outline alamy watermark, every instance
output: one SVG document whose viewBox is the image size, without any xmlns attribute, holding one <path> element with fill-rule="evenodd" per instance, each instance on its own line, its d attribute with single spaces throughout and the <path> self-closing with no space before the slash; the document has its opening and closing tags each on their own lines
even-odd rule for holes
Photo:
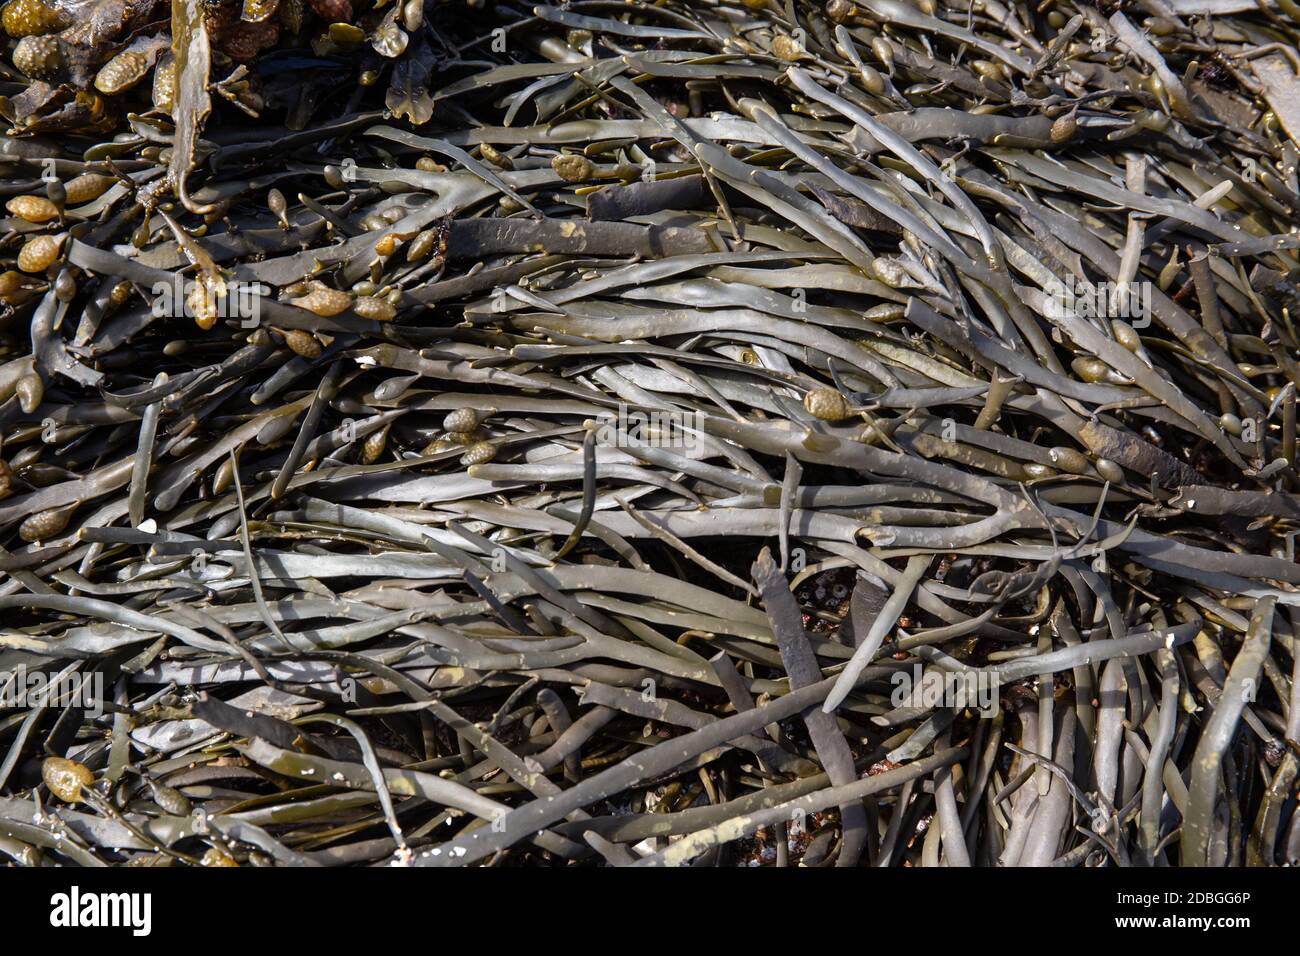
<svg viewBox="0 0 1300 956">
<path fill-rule="evenodd" d="M 256 328 L 261 324 L 261 299 L 273 292 L 268 286 L 255 282 L 230 281 L 223 283 L 223 289 L 219 291 L 190 279 L 184 279 L 179 275 L 174 275 L 171 281 L 161 281 L 154 283 L 151 290 L 154 297 L 151 309 L 154 318 L 194 318 L 201 316 L 238 320 L 243 328 Z"/>
<path fill-rule="evenodd" d="M 605 411 L 598 417 L 599 426 L 596 433 L 598 443 L 609 446 L 626 447 L 630 445 L 689 450 L 696 450 L 701 446 L 704 417 L 702 411 L 686 412 L 678 410 L 656 410 L 649 412 L 629 411 L 625 403 L 620 403 L 617 414 Z"/>
<path fill-rule="evenodd" d="M 152 928 L 152 894 L 148 892 L 107 892 L 81 891 L 79 886 L 73 885 L 68 892 L 51 895 L 49 923 L 54 928 L 95 928 L 112 927 L 129 928 L 135 937 L 149 936 Z"/>
<path fill-rule="evenodd" d="M 934 668 L 923 670 L 921 663 L 913 664 L 911 672 L 900 670 L 891 675 L 891 682 L 894 686 L 890 700 L 894 708 L 909 707 L 975 709 L 984 717 L 991 718 L 997 714 L 1000 680 L 995 672 L 979 670 L 961 671 L 945 671 Z"/>
<path fill-rule="evenodd" d="M 1049 317 L 1059 319 L 1067 317 L 1119 319 L 1127 320 L 1134 328 L 1143 328 L 1150 324 L 1152 290 L 1150 281 L 1138 281 L 1122 283 L 1106 282 L 1095 283 L 1071 277 L 1065 281 L 1053 280 L 1045 286 L 1045 306 Z"/>
<path fill-rule="evenodd" d="M 25 708 L 39 706 L 63 708 L 71 705 L 83 708 L 89 718 L 95 718 L 103 715 L 104 687 L 104 676 L 101 672 L 81 673 L 46 672 L 28 669 L 20 663 L 10 674 L 8 680 L 0 676 L 0 708 Z"/>
</svg>

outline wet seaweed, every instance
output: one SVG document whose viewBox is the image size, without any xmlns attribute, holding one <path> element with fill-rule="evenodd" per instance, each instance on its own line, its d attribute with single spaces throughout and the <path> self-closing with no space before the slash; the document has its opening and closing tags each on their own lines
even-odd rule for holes
<svg viewBox="0 0 1300 956">
<path fill-rule="evenodd" d="M 79 3 L 10 0 L 0 151 L 0 596 L 0 854 L 15 865 L 302 866 L 1139 866 L 1300 864 L 1296 405 L 1300 124 L 1292 6 L 950 5 L 934 1 L 537 4 L 266 2 Z"/>
</svg>

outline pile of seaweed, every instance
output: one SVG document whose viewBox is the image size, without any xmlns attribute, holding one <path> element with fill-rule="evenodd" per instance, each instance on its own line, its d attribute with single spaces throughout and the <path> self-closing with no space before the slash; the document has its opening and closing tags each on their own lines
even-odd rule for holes
<svg viewBox="0 0 1300 956">
<path fill-rule="evenodd" d="M 331 2 L 9 2 L 1 148 L 0 337 L 0 853 L 18 865 L 493 865 L 1060 866 L 1277 865 L 1300 862 L 1300 692 L 1297 458 L 1300 10 L 1292 0 L 1052 0 L 580 1 L 559 5 Z"/>
</svg>

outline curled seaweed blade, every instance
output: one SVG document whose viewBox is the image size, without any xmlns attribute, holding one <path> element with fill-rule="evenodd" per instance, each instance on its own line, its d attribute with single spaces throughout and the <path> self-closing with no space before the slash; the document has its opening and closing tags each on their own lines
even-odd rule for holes
<svg viewBox="0 0 1300 956">
<path fill-rule="evenodd" d="M 196 202 L 188 192 L 188 178 L 196 163 L 197 144 L 205 121 L 211 110 L 211 98 L 208 91 L 211 63 L 211 44 L 202 0 L 172 0 L 171 13 L 172 39 L 171 45 L 176 75 L 172 114 L 175 132 L 168 174 L 172 180 L 178 196 L 189 212 L 202 213 L 211 211 L 211 205 Z"/>
</svg>

